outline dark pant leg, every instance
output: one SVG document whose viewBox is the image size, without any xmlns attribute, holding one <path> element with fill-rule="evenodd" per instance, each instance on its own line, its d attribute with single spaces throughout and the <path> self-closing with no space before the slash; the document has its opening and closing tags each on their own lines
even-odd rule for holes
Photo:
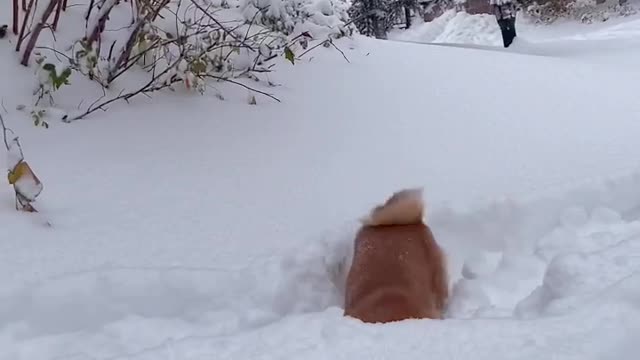
<svg viewBox="0 0 640 360">
<path fill-rule="evenodd" d="M 515 19 L 511 18 L 509 19 L 505 19 L 505 30 L 504 43 L 505 48 L 510 46 L 516 36 L 515 27 Z"/>
<path fill-rule="evenodd" d="M 508 27 L 508 20 L 502 19 L 497 21 L 500 28 L 503 41 L 503 44 L 505 48 L 509 46 L 510 42 L 509 39 L 510 35 Z"/>
<path fill-rule="evenodd" d="M 514 39 L 517 36 L 516 31 L 516 19 L 515 17 L 511 19 L 511 25 Z"/>
</svg>

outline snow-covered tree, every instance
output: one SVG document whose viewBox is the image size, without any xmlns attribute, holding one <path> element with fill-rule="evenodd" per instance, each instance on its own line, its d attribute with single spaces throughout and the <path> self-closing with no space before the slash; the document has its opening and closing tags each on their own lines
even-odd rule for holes
<svg viewBox="0 0 640 360">
<path fill-rule="evenodd" d="M 349 11 L 350 16 L 360 33 L 366 36 L 374 36 L 379 39 L 386 39 L 387 32 L 391 29 L 398 15 L 398 2 L 391 0 L 354 0 Z"/>
<path fill-rule="evenodd" d="M 411 20 L 415 13 L 422 15 L 421 6 L 418 0 L 354 0 L 349 10 L 349 15 L 361 34 L 368 36 L 374 36 L 380 39 L 386 39 L 388 31 L 396 25 L 404 23 L 406 28 L 411 27 Z"/>
</svg>

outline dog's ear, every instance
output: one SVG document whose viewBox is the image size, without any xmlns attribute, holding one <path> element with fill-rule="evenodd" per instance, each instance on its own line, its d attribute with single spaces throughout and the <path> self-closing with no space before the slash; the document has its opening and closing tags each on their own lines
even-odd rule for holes
<svg viewBox="0 0 640 360">
<path fill-rule="evenodd" d="M 376 207 L 366 216 L 360 219 L 361 223 L 365 226 L 402 225 L 422 223 L 424 210 L 423 195 L 423 188 L 412 188 L 408 189 L 404 189 L 395 193 L 383 204 Z"/>
</svg>

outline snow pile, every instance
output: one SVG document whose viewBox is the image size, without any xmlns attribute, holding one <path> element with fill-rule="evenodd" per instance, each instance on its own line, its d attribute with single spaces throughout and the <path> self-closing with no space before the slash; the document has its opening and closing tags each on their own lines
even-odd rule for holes
<svg viewBox="0 0 640 360">
<path fill-rule="evenodd" d="M 455 318 L 492 317 L 509 317 L 538 318 L 551 315 L 560 315 L 600 303 L 603 298 L 632 305 L 640 295 L 640 291 L 628 292 L 625 288 L 640 281 L 636 274 L 640 269 L 640 220 L 624 221 L 617 212 L 600 206 L 588 214 L 585 208 L 570 207 L 564 211 L 560 219 L 560 225 L 537 241 L 534 251 L 506 252 L 481 252 L 469 258 L 463 266 L 462 277 L 454 286 L 452 299 L 449 309 L 449 316 Z"/>
<path fill-rule="evenodd" d="M 499 44 L 501 40 L 499 28 L 493 15 L 485 14 L 472 15 L 461 12 L 449 21 L 443 31 L 434 41 L 437 43 L 460 43 L 477 44 L 492 45 Z"/>
<path fill-rule="evenodd" d="M 429 22 L 418 23 L 406 30 L 402 30 L 396 29 L 391 31 L 388 36 L 390 40 L 408 41 L 427 42 L 432 42 L 441 34 L 442 34 L 447 25 L 452 19 L 459 14 L 454 10 L 447 10 L 440 16 Z"/>
<path fill-rule="evenodd" d="M 600 302 L 602 298 L 608 299 L 612 297 L 619 301 L 627 301 L 637 304 L 638 294 L 628 293 L 623 289 L 631 283 L 640 283 L 640 243 L 640 220 L 623 221 L 616 212 L 606 208 L 600 208 L 587 215 L 583 209 L 569 209 L 566 217 L 561 225 L 547 236 L 539 240 L 536 252 L 549 261 L 542 285 L 520 304 L 517 310 L 519 315 L 527 317 L 536 317 L 542 314 L 553 314 L 564 313 L 569 309 L 579 308 L 586 303 L 593 304 Z"/>
<path fill-rule="evenodd" d="M 544 263 L 534 257 L 521 254 L 511 254 L 507 252 L 496 253 L 483 251 L 469 259 L 464 265 L 462 274 L 463 278 L 453 286 L 451 299 L 447 313 L 447 317 L 456 318 L 493 317 L 510 317 L 516 305 L 531 292 L 532 288 L 539 284 L 541 276 L 544 270 Z"/>
<path fill-rule="evenodd" d="M 465 12 L 457 12 L 454 10 L 448 10 L 437 18 L 430 22 L 419 24 L 405 31 L 395 31 L 390 34 L 389 38 L 394 40 L 427 43 L 454 43 L 488 45 L 497 45 L 501 44 L 501 37 L 499 28 L 493 15 L 485 14 L 481 14 L 471 15 Z"/>
</svg>

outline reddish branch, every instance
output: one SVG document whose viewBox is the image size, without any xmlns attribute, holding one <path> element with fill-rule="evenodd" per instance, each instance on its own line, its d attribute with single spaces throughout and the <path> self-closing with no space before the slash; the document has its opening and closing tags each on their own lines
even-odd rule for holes
<svg viewBox="0 0 640 360">
<path fill-rule="evenodd" d="M 18 35 L 19 19 L 19 0 L 14 0 L 12 1 L 13 5 L 13 31 L 14 35 Z"/>
<path fill-rule="evenodd" d="M 145 23 L 145 20 L 139 17 L 136 21 L 135 27 L 129 37 L 125 46 L 117 60 L 115 64 L 109 73 L 107 80 L 107 83 L 111 83 L 115 79 L 115 75 L 118 69 L 126 65 L 130 57 L 131 52 L 136 42 L 139 33 Z"/>
<path fill-rule="evenodd" d="M 25 11 L 26 11 L 17 42 L 16 47 L 16 51 L 19 51 L 23 41 L 25 37 L 25 33 L 28 19 L 35 3 L 35 0 L 30 0 L 28 6 L 27 6 Z M 23 9 L 25 6 L 25 1 L 27 0 L 23 0 Z"/>
<path fill-rule="evenodd" d="M 112 10 L 117 2 L 114 1 L 107 4 L 107 8 L 102 8 L 102 16 L 98 20 L 89 34 L 90 34 L 87 40 L 89 46 L 99 39 L 106 26 L 106 23 Z"/>
<path fill-rule="evenodd" d="M 25 49 L 22 59 L 21 64 L 28 67 L 29 63 L 30 56 L 35 46 L 39 36 L 49 18 L 52 14 L 60 0 L 50 0 L 49 4 L 47 5 L 40 20 L 32 31 Z"/>
<path fill-rule="evenodd" d="M 150 12 L 147 13 L 145 17 L 139 15 L 136 20 L 133 31 L 131 32 L 123 50 L 117 60 L 114 67 L 111 69 L 107 78 L 107 83 L 111 83 L 115 78 L 115 76 L 119 69 L 127 65 L 131 55 L 131 52 L 136 42 L 140 32 L 145 24 L 152 19 L 156 18 L 158 14 L 168 2 L 163 2 Z"/>
<path fill-rule="evenodd" d="M 58 24 L 60 16 L 63 6 L 63 0 L 57 0 L 57 4 L 56 11 L 54 19 L 52 26 L 54 31 L 57 31 Z"/>
</svg>

